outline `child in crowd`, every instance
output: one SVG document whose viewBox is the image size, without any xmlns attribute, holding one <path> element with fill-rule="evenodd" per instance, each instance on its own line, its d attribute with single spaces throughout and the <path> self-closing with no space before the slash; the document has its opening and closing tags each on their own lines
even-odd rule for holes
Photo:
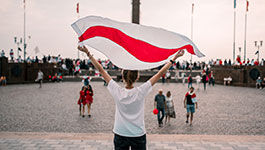
<svg viewBox="0 0 265 150">
<path fill-rule="evenodd" d="M 6 78 L 5 76 L 1 76 L 0 80 L 0 84 L 3 86 L 6 86 L 6 81 L 7 83 Z"/>
<path fill-rule="evenodd" d="M 192 86 L 189 91 L 186 94 L 184 100 L 184 108 L 188 109 L 187 110 L 187 118 L 186 123 L 189 123 L 189 115 L 191 116 L 190 119 L 190 125 L 192 125 L 193 117 L 194 112 L 195 114 L 195 106 L 193 105 L 196 105 L 196 109 L 198 109 L 198 104 L 196 99 L 196 95 L 194 91 L 194 89 Z"/>
<path fill-rule="evenodd" d="M 170 120 L 171 116 L 173 118 L 175 118 L 174 103 L 172 98 L 171 93 L 169 90 L 166 95 L 166 112 L 165 125 L 167 122 L 169 126 L 170 124 Z"/>
<path fill-rule="evenodd" d="M 85 91 L 86 93 L 86 88 L 87 87 L 83 86 L 80 92 L 80 96 L 78 100 L 79 109 L 80 113 L 80 117 L 82 115 L 84 117 L 85 108 L 86 102 Z"/>
</svg>

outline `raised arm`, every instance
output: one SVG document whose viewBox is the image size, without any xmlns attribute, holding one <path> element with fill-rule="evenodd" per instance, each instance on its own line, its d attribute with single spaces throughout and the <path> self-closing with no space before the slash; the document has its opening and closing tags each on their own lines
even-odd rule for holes
<svg viewBox="0 0 265 150">
<path fill-rule="evenodd" d="M 150 80 L 150 81 L 152 85 L 153 86 L 162 76 L 172 65 L 172 64 L 173 63 L 169 62 L 167 63 L 160 69 L 158 73 L 153 76 Z M 183 56 L 184 54 L 184 50 L 180 50 L 173 58 L 172 61 L 174 61 L 179 57 Z"/>
<path fill-rule="evenodd" d="M 99 72 L 107 83 L 110 83 L 108 82 L 112 79 L 110 75 L 106 72 L 98 61 L 93 57 L 85 46 L 82 47 L 78 46 L 78 50 L 82 51 L 82 52 L 86 53 L 89 58 L 94 66 Z"/>
</svg>

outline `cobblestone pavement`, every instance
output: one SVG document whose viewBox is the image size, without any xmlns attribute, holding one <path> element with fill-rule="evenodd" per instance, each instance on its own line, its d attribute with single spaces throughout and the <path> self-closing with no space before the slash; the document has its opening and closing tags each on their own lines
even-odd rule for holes
<svg viewBox="0 0 265 150">
<path fill-rule="evenodd" d="M 113 149 L 113 134 L 92 134 L 88 133 L 84 134 L 68 133 L 25 133 L 21 132 L 17 133 L 11 132 L 0 132 L 0 150 L 6 150 L 13 149 L 11 150 L 22 149 L 35 150 L 43 149 L 47 150 L 51 149 L 59 150 L 72 149 L 77 150 L 81 149 L 96 150 L 109 150 Z M 171 135 L 173 134 L 167 135 L 162 134 L 158 135 L 152 134 L 147 136 L 147 148 L 150 150 L 265 150 L 265 136 L 242 136 L 220 135 Z"/>
<path fill-rule="evenodd" d="M 197 93 L 199 104 L 199 108 L 196 112 L 194 118 L 193 126 L 185 125 L 185 110 L 183 107 L 183 100 L 184 96 L 187 91 L 187 85 L 183 86 L 182 84 L 174 83 L 166 84 L 158 83 L 153 88 L 152 92 L 147 96 L 145 106 L 145 119 L 146 129 L 148 134 L 182 134 L 213 135 L 265 135 L 265 90 L 259 90 L 254 88 L 236 87 L 217 85 L 214 87 L 208 87 L 207 91 L 203 91 L 202 87 Z M 0 131 L 19 132 L 56 132 L 79 133 L 111 133 L 113 127 L 115 107 L 114 102 L 106 87 L 103 86 L 103 82 L 93 82 L 91 83 L 95 93 L 94 100 L 92 107 L 92 118 L 87 117 L 83 118 L 79 116 L 79 109 L 77 102 L 82 83 L 76 82 L 67 82 L 63 83 L 49 83 L 43 84 L 43 88 L 39 89 L 37 84 L 33 84 L 9 85 L 5 87 L 0 87 Z M 152 114 L 154 97 L 157 92 L 161 87 L 165 92 L 170 90 L 174 99 L 176 114 L 176 119 L 171 119 L 171 126 L 167 125 L 161 128 L 158 127 L 156 116 Z M 137 83 L 136 86 L 138 86 L 142 83 Z"/>
</svg>

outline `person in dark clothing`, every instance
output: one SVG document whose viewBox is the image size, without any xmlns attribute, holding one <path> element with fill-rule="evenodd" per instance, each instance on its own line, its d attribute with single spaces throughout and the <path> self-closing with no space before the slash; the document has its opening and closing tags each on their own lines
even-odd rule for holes
<svg viewBox="0 0 265 150">
<path fill-rule="evenodd" d="M 163 123 L 163 121 L 165 114 L 165 109 L 166 99 L 164 95 L 163 96 L 163 92 L 161 88 L 159 91 L 159 95 L 158 93 L 155 97 L 154 107 L 158 110 L 158 114 L 157 115 L 159 127 L 162 127 Z M 162 113 L 162 116 L 160 116 L 160 113 Z"/>
<path fill-rule="evenodd" d="M 205 72 L 204 72 L 202 76 L 202 81 L 204 85 L 204 90 L 206 90 L 207 76 Z"/>
<path fill-rule="evenodd" d="M 192 78 L 191 73 L 188 78 L 188 88 L 192 87 Z"/>
<path fill-rule="evenodd" d="M 194 91 L 194 89 L 192 86 L 189 91 L 186 94 L 184 100 L 184 108 L 188 109 L 187 110 L 187 116 L 186 114 L 187 118 L 186 123 L 189 123 L 189 115 L 191 116 L 190 121 L 190 125 L 192 125 L 193 117 L 194 112 L 195 114 L 195 106 L 193 105 L 196 105 L 196 109 L 198 109 L 198 104 L 196 99 L 196 95 Z"/>
</svg>

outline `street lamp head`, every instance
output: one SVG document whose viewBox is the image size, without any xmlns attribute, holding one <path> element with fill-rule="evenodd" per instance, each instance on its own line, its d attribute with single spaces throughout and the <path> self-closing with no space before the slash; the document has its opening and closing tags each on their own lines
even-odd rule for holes
<svg viewBox="0 0 265 150">
<path fill-rule="evenodd" d="M 257 46 L 257 41 L 253 41 L 255 42 L 255 46 Z"/>
<path fill-rule="evenodd" d="M 262 46 L 263 41 L 260 41 L 260 46 Z"/>
</svg>

